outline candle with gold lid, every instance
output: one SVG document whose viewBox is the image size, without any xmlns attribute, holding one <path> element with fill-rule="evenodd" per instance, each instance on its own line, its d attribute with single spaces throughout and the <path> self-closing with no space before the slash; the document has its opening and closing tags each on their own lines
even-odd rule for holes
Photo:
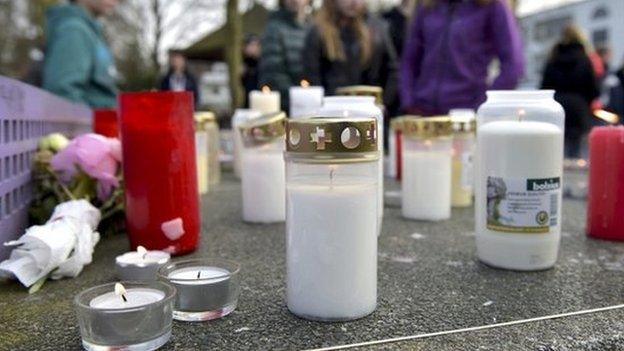
<svg viewBox="0 0 624 351">
<path fill-rule="evenodd" d="M 377 196 L 380 190 L 377 176 L 379 155 L 376 122 L 374 118 L 328 118 L 291 119 L 287 124 L 287 145 L 286 156 L 287 182 L 286 186 L 287 206 L 287 304 L 290 311 L 303 318 L 326 321 L 352 320 L 368 315 L 375 310 L 377 298 Z"/>
<path fill-rule="evenodd" d="M 402 142 L 402 210 L 403 216 L 411 219 L 436 221 L 450 218 L 451 212 L 451 171 L 452 139 L 453 127 L 450 119 L 446 116 L 421 118 L 409 117 L 403 121 Z"/>
<path fill-rule="evenodd" d="M 467 207 L 472 205 L 474 176 L 473 175 L 473 157 L 475 140 L 476 122 L 473 110 L 451 110 L 449 116 L 453 124 L 453 142 L 452 165 L 452 192 L 451 203 L 453 207 Z"/>
<path fill-rule="evenodd" d="M 283 154 L 285 131 L 284 126 L 286 115 L 282 112 L 267 114 L 242 124 L 239 128 L 244 146 L 242 153 L 241 172 L 242 188 L 243 220 L 254 223 L 264 223 L 283 222 L 285 218 L 285 175 Z"/>
</svg>

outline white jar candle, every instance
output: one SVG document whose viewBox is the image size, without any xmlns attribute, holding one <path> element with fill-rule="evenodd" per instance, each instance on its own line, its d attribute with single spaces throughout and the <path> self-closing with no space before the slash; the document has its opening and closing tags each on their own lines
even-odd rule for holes
<svg viewBox="0 0 624 351">
<path fill-rule="evenodd" d="M 309 86 L 308 82 L 304 80 L 301 81 L 301 86 L 293 86 L 289 88 L 289 103 L 290 109 L 289 114 L 289 118 L 311 117 L 316 114 L 321 107 L 324 95 L 324 88 L 320 86 Z"/>
<path fill-rule="evenodd" d="M 281 109 L 281 104 L 280 93 L 277 91 L 273 91 L 267 86 L 263 86 L 261 90 L 254 90 L 249 93 L 249 105 L 251 110 L 254 110 L 264 114 L 279 112 Z"/>
<path fill-rule="evenodd" d="M 452 147 L 452 125 L 450 119 L 446 117 L 432 117 L 428 118 L 406 117 L 403 122 L 402 143 L 402 213 L 405 218 L 420 220 L 436 221 L 449 219 L 451 214 L 451 169 Z"/>
<path fill-rule="evenodd" d="M 195 145 L 198 185 L 198 191 L 200 195 L 208 193 L 209 187 L 209 173 L 208 144 L 208 134 L 205 125 L 205 120 L 201 115 L 195 113 Z"/>
<path fill-rule="evenodd" d="M 266 223 L 283 222 L 285 218 L 285 168 L 283 156 L 285 130 L 284 129 L 285 114 L 281 112 L 274 114 L 270 114 L 241 125 L 240 130 L 245 144 L 242 154 L 242 170 L 241 174 L 242 190 L 243 220 L 252 223 Z"/>
<path fill-rule="evenodd" d="M 324 321 L 351 320 L 366 316 L 375 310 L 377 295 L 377 195 L 380 190 L 377 178 L 379 154 L 377 150 L 374 119 L 315 119 L 292 120 L 288 122 L 287 161 L 287 304 L 290 311 L 303 318 Z"/>
<path fill-rule="evenodd" d="M 561 218 L 561 181 L 563 165 L 563 109 L 553 99 L 553 93 L 548 91 L 530 92 L 488 92 L 488 101 L 479 109 L 477 143 L 477 171 L 475 197 L 475 229 L 479 259 L 485 263 L 497 267 L 516 270 L 538 270 L 552 267 L 556 262 L 560 238 Z"/>
<path fill-rule="evenodd" d="M 241 170 L 241 164 L 243 144 L 241 136 L 239 129 L 240 125 L 250 120 L 261 117 L 262 115 L 259 111 L 255 111 L 250 109 L 236 109 L 231 121 L 233 134 L 233 165 L 234 173 L 237 178 L 240 178 Z"/>
<path fill-rule="evenodd" d="M 336 116 L 333 118 L 367 118 L 374 117 L 377 123 L 378 137 L 378 150 L 383 154 L 383 142 L 384 120 L 383 111 L 375 103 L 375 97 L 369 96 L 331 96 L 323 98 L 323 106 L 318 113 L 319 117 L 330 116 Z M 383 216 L 384 205 L 383 190 L 383 159 L 380 155 L 378 171 L 378 183 L 380 187 L 380 191 L 378 195 L 377 203 L 378 211 L 378 235 L 380 235 Z"/>
<path fill-rule="evenodd" d="M 468 207 L 472 205 L 473 199 L 474 177 L 474 168 L 473 164 L 476 123 L 473 112 L 471 117 L 467 115 L 451 116 L 451 120 L 453 124 L 453 141 L 452 176 L 451 203 L 453 207 Z"/>
</svg>

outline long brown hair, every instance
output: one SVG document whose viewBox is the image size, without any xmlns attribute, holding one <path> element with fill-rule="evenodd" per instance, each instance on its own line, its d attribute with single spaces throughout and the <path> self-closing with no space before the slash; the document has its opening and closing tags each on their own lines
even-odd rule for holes
<svg viewBox="0 0 624 351">
<path fill-rule="evenodd" d="M 331 61 L 346 61 L 346 56 L 340 34 L 339 23 L 341 16 L 337 7 L 336 0 L 324 0 L 322 5 L 316 17 L 316 23 L 320 33 L 328 59 Z M 348 26 L 352 28 L 356 35 L 360 45 L 360 62 L 363 66 L 368 63 L 372 54 L 372 36 L 364 18 L 364 12 L 355 18 L 349 20 Z"/>
</svg>

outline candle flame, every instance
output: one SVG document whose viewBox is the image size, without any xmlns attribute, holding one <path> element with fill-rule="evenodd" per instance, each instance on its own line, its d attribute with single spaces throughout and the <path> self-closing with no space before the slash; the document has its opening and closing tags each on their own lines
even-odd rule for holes
<svg viewBox="0 0 624 351">
<path fill-rule="evenodd" d="M 518 110 L 518 116 L 520 121 L 522 121 L 526 114 L 526 110 L 522 108 Z"/>
<path fill-rule="evenodd" d="M 136 250 L 139 255 L 144 259 L 147 253 L 147 249 L 144 247 L 139 245 Z"/>
<path fill-rule="evenodd" d="M 300 84 L 302 88 L 303 87 L 306 88 L 310 86 L 310 84 L 307 80 L 303 79 L 305 80 L 301 80 Z"/>
<path fill-rule="evenodd" d="M 261 90 L 264 93 L 270 93 L 271 91 L 270 87 L 266 85 L 262 87 Z"/>
<path fill-rule="evenodd" d="M 593 111 L 593 114 L 598 118 L 603 120 L 608 123 L 613 124 L 617 124 L 619 121 L 619 117 L 618 115 L 602 109 L 597 110 Z"/>
<path fill-rule="evenodd" d="M 581 167 L 585 167 L 587 165 L 587 161 L 583 159 L 578 159 L 576 163 L 577 163 L 577 166 Z"/>
<path fill-rule="evenodd" d="M 126 292 L 126 290 L 124 286 L 120 283 L 116 283 L 114 287 L 114 291 L 117 296 L 121 296 L 125 303 L 127 300 L 125 296 Z"/>
</svg>

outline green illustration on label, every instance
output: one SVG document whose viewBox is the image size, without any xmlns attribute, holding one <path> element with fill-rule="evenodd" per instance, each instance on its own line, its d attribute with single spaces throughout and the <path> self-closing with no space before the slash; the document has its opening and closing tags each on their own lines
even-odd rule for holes
<svg viewBox="0 0 624 351">
<path fill-rule="evenodd" d="M 559 177 L 549 178 L 523 179 L 513 179 L 498 177 L 487 177 L 487 228 L 493 231 L 509 233 L 549 233 L 551 227 L 556 226 L 558 221 L 561 182 Z"/>
</svg>

